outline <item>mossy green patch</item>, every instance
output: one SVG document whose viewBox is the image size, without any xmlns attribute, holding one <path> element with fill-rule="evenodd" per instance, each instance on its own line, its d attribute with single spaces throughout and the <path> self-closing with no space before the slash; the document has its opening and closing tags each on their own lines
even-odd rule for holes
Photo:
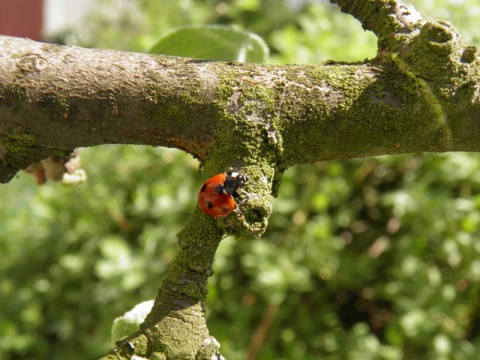
<svg viewBox="0 0 480 360">
<path fill-rule="evenodd" d="M 0 145 L 2 149 L 2 154 L 1 158 L 5 164 L 14 167 L 23 167 L 27 165 L 31 162 L 30 158 L 35 152 L 35 146 L 37 145 L 37 141 L 35 136 L 27 134 L 11 134 L 9 135 L 5 135 L 0 141 Z"/>
</svg>

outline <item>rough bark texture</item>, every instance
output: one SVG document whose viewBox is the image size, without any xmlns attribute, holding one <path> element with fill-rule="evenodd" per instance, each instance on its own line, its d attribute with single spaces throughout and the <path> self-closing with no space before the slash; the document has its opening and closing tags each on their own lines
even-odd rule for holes
<svg viewBox="0 0 480 360">
<path fill-rule="evenodd" d="M 447 23 L 426 23 L 407 46 L 402 46 L 400 54 L 381 51 L 380 57 L 364 64 L 332 64 L 313 66 L 276 66 L 213 62 L 93 49 L 71 48 L 0 36 L 0 156 L 0 180 L 5 183 L 18 171 L 33 162 L 55 154 L 63 154 L 76 147 L 115 143 L 166 146 L 182 149 L 203 160 L 212 152 L 227 129 L 232 130 L 226 135 L 236 145 L 246 132 L 238 123 L 247 120 L 256 140 L 274 144 L 277 151 L 275 162 L 284 167 L 317 160 L 424 151 L 478 151 L 478 102 L 479 68 L 475 48 L 462 46 L 457 33 Z M 241 153 L 229 157 L 242 158 Z"/>
<path fill-rule="evenodd" d="M 130 358 L 133 354 L 152 359 L 210 359 L 218 346 L 206 328 L 203 310 L 207 282 L 216 248 L 225 231 L 243 237 L 259 237 L 265 229 L 270 211 L 269 197 L 276 192 L 281 174 L 289 166 L 319 160 L 417 152 L 480 151 L 479 60 L 475 48 L 464 46 L 456 30 L 447 22 L 425 22 L 413 8 L 394 0 L 371 1 L 367 0 L 347 1 L 337 0 L 343 11 L 352 14 L 379 37 L 378 57 L 368 62 L 353 64 L 335 63 L 307 66 L 277 66 L 215 62 L 93 49 L 60 46 L 0 36 L 0 181 L 7 183 L 16 172 L 32 163 L 52 155 L 62 155 L 77 147 L 116 143 L 175 147 L 186 151 L 203 161 L 206 174 L 213 174 L 234 166 L 249 175 L 248 196 L 241 201 L 238 211 L 221 220 L 210 219 L 197 210 L 184 231 L 179 236 L 181 251 L 160 288 L 153 310 L 139 331 L 128 339 L 135 349 L 122 342 L 106 358 Z"/>
</svg>

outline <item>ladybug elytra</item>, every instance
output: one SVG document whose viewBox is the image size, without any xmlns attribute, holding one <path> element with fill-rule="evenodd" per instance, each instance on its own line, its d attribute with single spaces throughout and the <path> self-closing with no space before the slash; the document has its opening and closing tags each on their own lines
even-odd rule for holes
<svg viewBox="0 0 480 360">
<path fill-rule="evenodd" d="M 246 175 L 231 171 L 222 174 L 218 174 L 208 179 L 203 185 L 198 194 L 198 207 L 206 214 L 213 217 L 222 217 L 228 215 L 235 207 L 235 200 L 243 191 L 243 187 L 249 178 Z"/>
</svg>

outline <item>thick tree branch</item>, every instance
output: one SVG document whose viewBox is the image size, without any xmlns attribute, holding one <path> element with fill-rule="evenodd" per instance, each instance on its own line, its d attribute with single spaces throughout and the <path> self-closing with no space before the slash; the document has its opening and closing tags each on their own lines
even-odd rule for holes
<svg viewBox="0 0 480 360">
<path fill-rule="evenodd" d="M 17 172 L 19 166 L 24 166 L 52 152 L 108 143 L 143 144 L 169 146 L 184 149 L 201 158 L 212 141 L 214 115 L 212 116 L 216 77 L 215 64 L 139 54 L 77 48 L 38 43 L 22 39 L 0 37 L 0 141 L 3 166 L 9 165 L 10 171 Z M 2 182 L 8 178 L 2 170 Z"/>
<path fill-rule="evenodd" d="M 283 167 L 316 160 L 409 152 L 458 150 L 477 151 L 479 68 L 475 48 L 463 47 L 456 31 L 444 23 L 424 23 L 415 16 L 416 22 L 406 20 L 402 5 L 392 1 L 380 2 L 356 1 L 353 6 L 341 5 L 367 22 L 377 23 L 377 16 L 386 16 L 392 25 L 373 29 L 382 36 L 392 30 L 403 32 L 412 24 L 408 47 L 402 39 L 391 38 L 391 49 L 402 43 L 402 51 L 394 54 L 384 47 L 378 60 L 362 64 L 334 64 L 311 66 L 272 66 L 213 62 L 112 51 L 59 46 L 0 36 L 0 172 L 0 181 L 8 181 L 17 171 L 35 161 L 79 147 L 111 143 L 143 144 L 178 147 L 203 160 L 228 128 L 240 136 L 238 120 L 254 112 L 258 115 L 253 121 L 265 131 L 257 133 L 257 141 L 278 142 L 275 162 Z M 420 31 L 414 27 L 419 24 L 425 24 Z M 237 143 L 231 137 L 222 141 Z M 382 4 L 386 7 L 377 13 Z"/>
<path fill-rule="evenodd" d="M 245 64 L 212 62 L 101 50 L 70 48 L 1 36 L 0 77 L 0 181 L 8 181 L 19 169 L 53 154 L 63 153 L 76 147 L 113 143 L 127 143 L 169 146 L 183 149 L 203 160 L 220 136 L 220 129 L 235 128 L 235 117 L 243 116 L 249 111 L 262 109 L 262 115 L 254 121 L 266 129 L 260 140 L 281 142 L 276 162 L 285 166 L 324 159 L 419 151 L 478 150 L 473 136 L 477 135 L 478 93 L 478 61 L 474 47 L 463 47 L 454 29 L 443 23 L 425 23 L 413 10 L 398 2 L 340 2 L 342 8 L 360 18 L 366 26 L 390 41 L 390 47 L 381 48 L 379 60 L 357 65 L 333 64 L 318 66 L 291 66 L 279 67 Z M 408 35 L 408 42 L 402 37 L 390 36 L 397 34 Z M 392 48 L 401 49 L 398 53 L 391 53 Z M 298 142 L 303 144 L 302 151 L 298 151 Z M 382 24 L 380 17 L 388 20 Z"/>
<path fill-rule="evenodd" d="M 316 160 L 408 152 L 461 150 L 478 151 L 478 144 L 475 140 L 478 133 L 478 61 L 474 53 L 466 62 L 459 51 L 457 61 L 447 60 L 459 66 L 464 76 L 462 81 L 439 70 L 443 87 L 462 89 L 446 99 L 437 98 L 435 83 L 427 83 L 398 62 L 386 61 L 352 65 L 336 64 L 313 66 L 271 66 L 248 64 L 209 62 L 177 58 L 41 44 L 29 40 L 0 37 L 0 133 L 1 181 L 6 182 L 17 171 L 31 163 L 56 153 L 77 147 L 114 143 L 161 145 L 183 149 L 203 160 L 224 129 L 236 130 L 236 118 L 260 109 L 263 117 L 255 118 L 255 125 L 265 129 L 259 141 L 282 141 L 282 154 L 277 160 L 286 166 Z M 433 71 L 432 66 L 423 66 L 428 70 Z"/>
</svg>

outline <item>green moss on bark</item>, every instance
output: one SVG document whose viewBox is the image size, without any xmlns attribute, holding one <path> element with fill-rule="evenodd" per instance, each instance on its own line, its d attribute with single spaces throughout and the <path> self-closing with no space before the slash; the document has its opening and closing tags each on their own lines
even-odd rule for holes
<svg viewBox="0 0 480 360">
<path fill-rule="evenodd" d="M 4 163 L 4 165 L 11 166 L 12 168 L 25 167 L 31 162 L 31 158 L 35 156 L 38 149 L 36 149 L 37 142 L 36 137 L 28 134 L 13 134 L 11 135 L 4 135 L 0 140 L 0 158 Z"/>
</svg>

